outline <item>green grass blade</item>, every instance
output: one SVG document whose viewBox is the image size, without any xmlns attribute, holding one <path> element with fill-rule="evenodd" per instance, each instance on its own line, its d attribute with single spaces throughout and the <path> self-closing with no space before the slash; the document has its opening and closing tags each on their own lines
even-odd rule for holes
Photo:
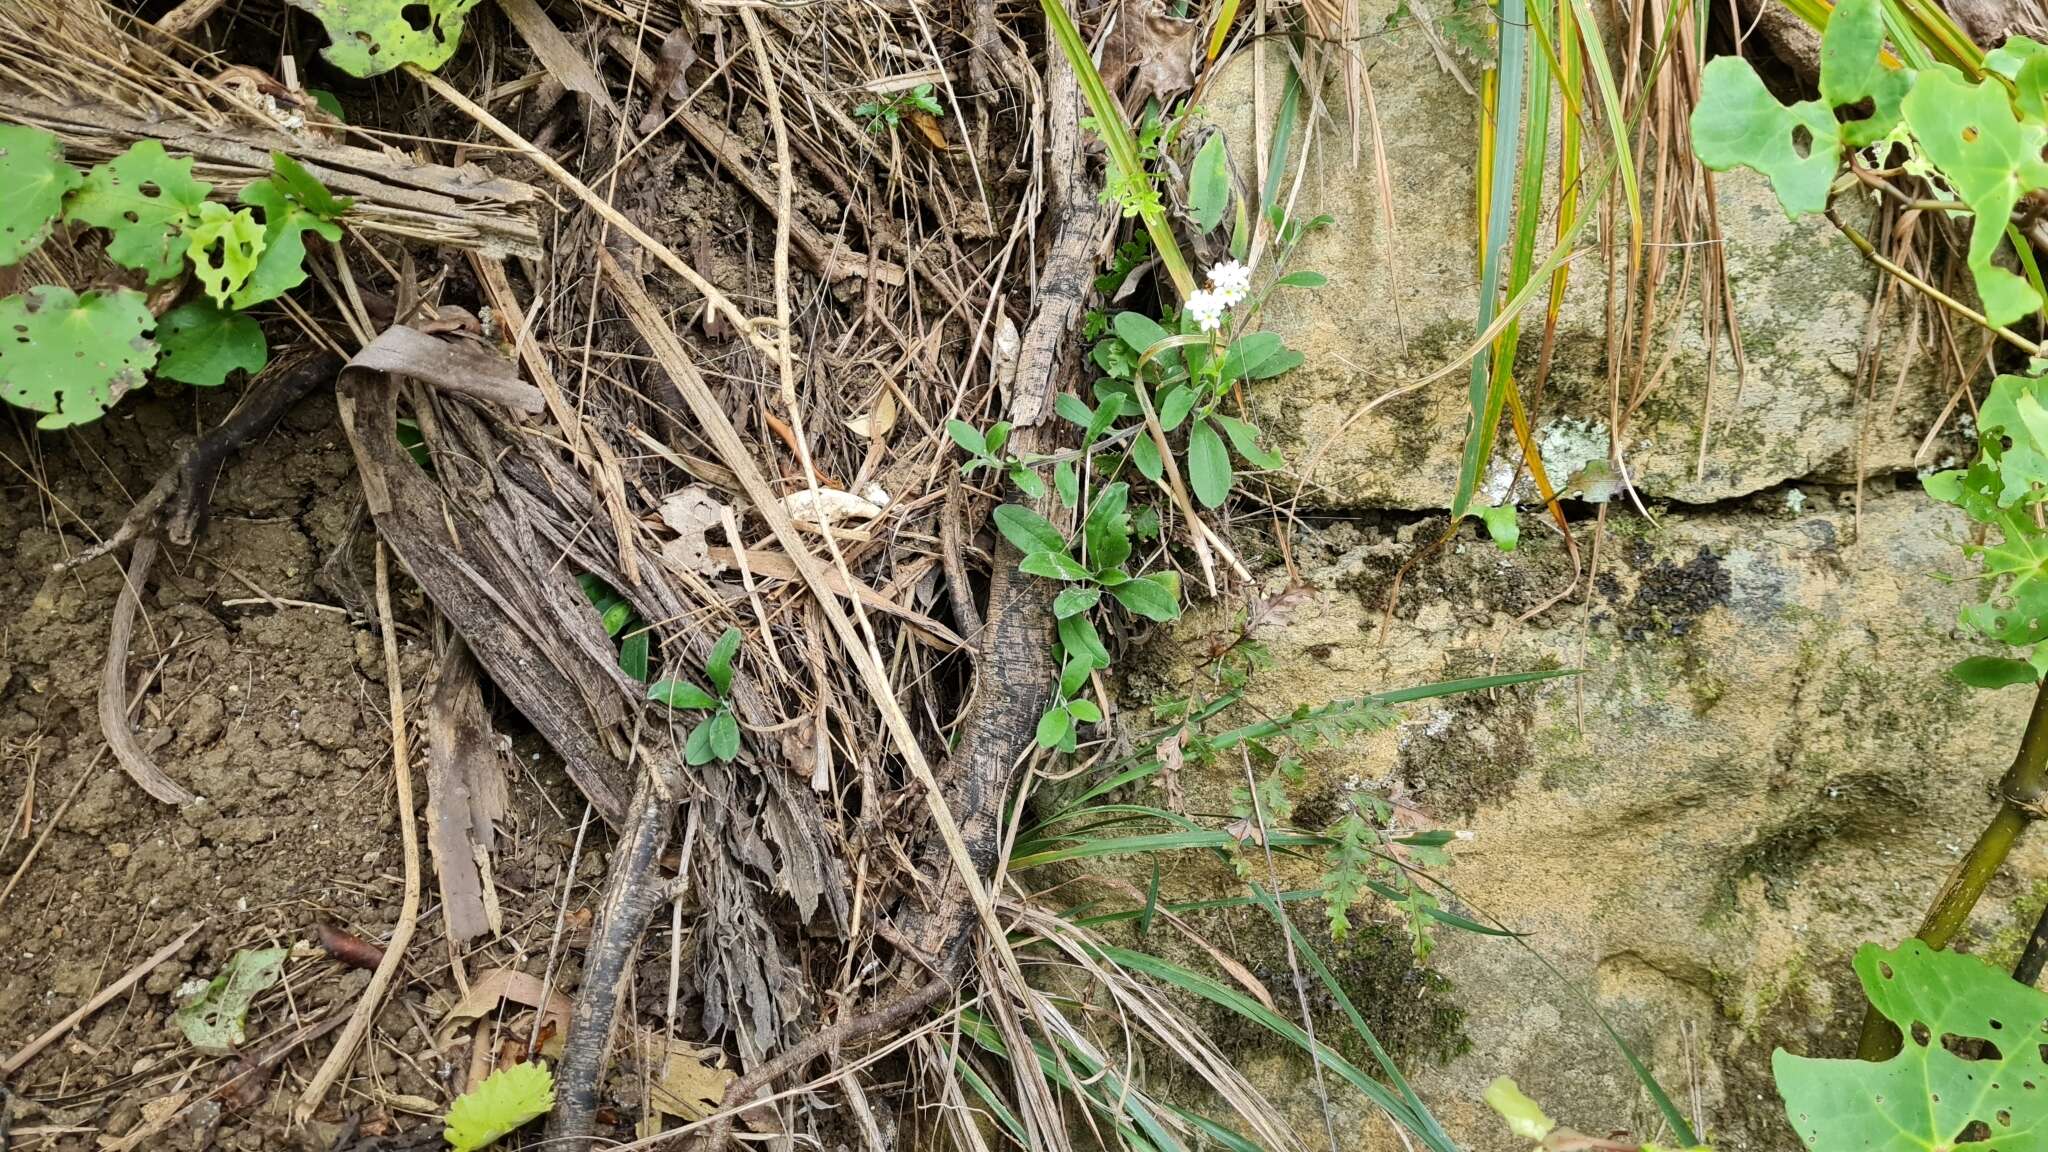
<svg viewBox="0 0 2048 1152">
<path fill-rule="evenodd" d="M 1511 686 L 1582 674 L 1582 670 L 1566 668 L 1540 670 L 1451 680 L 1380 693 L 1368 698 L 1374 702 L 1387 705 Z"/>
<path fill-rule="evenodd" d="M 1642 212 L 1636 168 L 1628 138 L 1631 122 L 1625 118 L 1597 20 L 1586 0 L 1570 0 L 1577 29 L 1585 45 L 1584 60 L 1594 77 L 1601 99 L 1615 164 L 1621 180 L 1630 224 L 1631 266 L 1639 266 L 1643 235 Z M 1661 46 L 1650 72 L 1653 77 L 1661 65 L 1665 51 Z M 1673 25 L 1667 22 L 1665 37 L 1667 43 Z M 1684 4 L 1687 0 L 1674 0 L 1673 11 Z"/>
</svg>

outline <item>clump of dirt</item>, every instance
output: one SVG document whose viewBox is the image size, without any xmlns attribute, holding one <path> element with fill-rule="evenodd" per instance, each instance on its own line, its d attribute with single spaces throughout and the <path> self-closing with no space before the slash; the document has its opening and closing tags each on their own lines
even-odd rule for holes
<svg viewBox="0 0 2048 1152">
<path fill-rule="evenodd" d="M 403 895 L 381 645 L 361 610 L 366 551 L 352 464 L 329 396 L 314 396 L 229 466 L 214 499 L 212 524 L 193 549 L 166 553 L 145 589 L 129 665 L 141 742 L 167 774 L 203 798 L 180 810 L 148 798 L 105 754 L 95 711 L 111 608 L 124 578 L 110 557 L 57 576 L 51 565 L 92 543 L 87 529 L 110 530 L 174 455 L 176 438 L 219 421 L 233 396 L 184 391 L 133 400 L 99 424 L 57 436 L 12 433 L 0 449 L 28 475 L 0 497 L 0 532 L 15 543 L 0 570 L 0 777 L 8 781 L 0 874 L 15 877 L 0 904 L 0 1055 L 13 1052 L 193 924 L 204 925 L 174 957 L 26 1065 L 14 1079 L 15 1125 L 89 1129 L 40 1146 L 85 1151 L 96 1135 L 126 1133 L 185 1076 L 205 1090 L 231 1065 L 193 1051 L 169 1019 L 182 985 L 215 975 L 239 948 L 294 944 L 324 921 L 375 941 L 389 936 Z M 382 1092 L 443 1103 L 455 1067 L 422 1030 L 428 989 L 449 976 L 422 951 L 357 1060 L 360 1080 L 331 1095 L 326 1121 L 354 1115 L 372 1130 L 398 1123 Z M 172 1147 L 206 1138 L 225 1148 L 327 1147 L 332 1123 L 287 1140 L 280 1115 L 325 1042 L 296 1054 L 241 1115 L 206 1104 L 144 1147 Z M 251 1015 L 249 1049 L 352 1005 L 368 976 L 303 950 Z M 568 834 L 546 798 L 517 782 L 504 875 L 536 887 L 556 879 Z M 401 672 L 410 685 L 428 675 L 433 647 L 417 624 L 401 627 Z M 401 617 L 424 620 L 418 593 L 401 580 Z M 440 921 L 429 912 L 416 939 L 433 943 Z"/>
<path fill-rule="evenodd" d="M 1637 570 L 1636 591 L 1628 603 L 1617 611 L 1616 623 L 1625 641 L 1634 642 L 1658 637 L 1683 638 L 1709 609 L 1728 603 L 1733 583 L 1720 558 L 1704 546 L 1690 559 L 1660 558 L 1651 563 L 1651 545 L 1640 537 L 1632 543 L 1630 560 Z"/>
</svg>

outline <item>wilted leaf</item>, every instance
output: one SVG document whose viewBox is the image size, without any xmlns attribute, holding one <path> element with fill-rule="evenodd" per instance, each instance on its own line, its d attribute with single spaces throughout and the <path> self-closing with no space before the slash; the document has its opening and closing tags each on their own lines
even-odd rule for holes
<svg viewBox="0 0 2048 1152">
<path fill-rule="evenodd" d="M 208 295 L 224 307 L 250 278 L 265 247 L 265 229 L 248 210 L 231 210 L 220 204 L 208 202 L 200 205 L 196 223 L 189 226 L 186 253 L 192 263 L 195 276 Z"/>
<path fill-rule="evenodd" d="M 1200 26 L 1195 20 L 1178 19 L 1167 14 L 1160 0 L 1143 0 L 1123 7 L 1102 51 L 1099 71 L 1105 86 L 1120 98 L 1125 107 L 1143 107 L 1148 99 L 1157 98 L 1164 107 L 1192 86 L 1194 54 Z"/>
<path fill-rule="evenodd" d="M 258 995 L 278 982 L 290 949 L 280 947 L 260 950 L 240 949 L 196 997 L 179 1006 L 173 1017 L 191 1045 L 205 1052 L 226 1052 L 243 1042 L 250 1005 Z"/>
<path fill-rule="evenodd" d="M 649 1100 L 658 1111 L 688 1122 L 702 1120 L 718 1108 L 727 1087 L 736 1076 L 734 1072 L 715 1063 L 723 1054 L 718 1048 L 697 1049 L 670 1040 L 667 1052 L 658 1058 Z"/>
</svg>

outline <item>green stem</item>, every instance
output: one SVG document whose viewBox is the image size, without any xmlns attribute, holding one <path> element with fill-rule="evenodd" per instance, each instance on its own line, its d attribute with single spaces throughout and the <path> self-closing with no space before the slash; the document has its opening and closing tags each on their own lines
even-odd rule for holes
<svg viewBox="0 0 2048 1152">
<path fill-rule="evenodd" d="M 1967 919 L 1976 902 L 2026 826 L 2043 815 L 2041 798 L 2048 782 L 2048 683 L 2044 683 L 2038 693 L 2014 762 L 2002 778 L 1999 789 L 2001 800 L 1997 813 L 1947 879 L 1922 922 L 1916 937 L 1935 950 L 1945 948 Z M 1866 1011 L 1858 1055 L 1865 1060 L 1885 1060 L 1899 1050 L 1901 1039 L 1896 1027 L 1873 1009 Z"/>
</svg>

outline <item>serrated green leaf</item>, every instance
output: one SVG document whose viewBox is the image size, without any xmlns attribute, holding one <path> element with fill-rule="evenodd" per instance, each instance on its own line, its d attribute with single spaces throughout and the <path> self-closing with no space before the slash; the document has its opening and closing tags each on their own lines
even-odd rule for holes
<svg viewBox="0 0 2048 1152">
<path fill-rule="evenodd" d="M 230 1051 L 244 1041 L 249 1010 L 256 997 L 279 981 L 290 949 L 281 947 L 257 950 L 239 949 L 199 995 L 179 1006 L 173 1017 L 190 1044 L 204 1052 L 219 1053 Z"/>
<path fill-rule="evenodd" d="M 309 230 L 333 243 L 342 237 L 339 226 L 301 207 L 283 185 L 271 179 L 250 184 L 239 195 L 238 200 L 260 211 L 264 226 L 264 244 L 253 273 L 233 297 L 233 306 L 241 310 L 275 298 L 303 283 L 308 276 L 304 268 L 306 252 L 303 234 Z"/>
<path fill-rule="evenodd" d="M 1073 582 L 1087 580 L 1090 575 L 1087 569 L 1062 551 L 1046 551 L 1027 554 L 1019 564 L 1019 570 L 1025 573 L 1056 580 Z"/>
<path fill-rule="evenodd" d="M 1966 606 L 1960 615 L 1963 622 L 1990 637 L 2015 646 L 2026 646 L 2048 639 L 2048 534 L 2037 528 L 2027 510 L 2017 507 L 2003 512 L 1996 521 L 2002 538 L 1995 544 L 1965 546 L 1968 553 L 1981 561 L 1985 578 L 1995 586 L 1991 600 Z"/>
<path fill-rule="evenodd" d="M 1900 104 L 1904 117 L 1923 153 L 1973 213 L 1968 262 L 1986 317 L 1995 325 L 2010 324 L 2041 307 L 2041 299 L 2024 278 L 1992 263 L 2013 210 L 2023 195 L 2048 186 L 2048 163 L 2041 154 L 2048 143 L 2048 124 L 2017 121 L 2005 89 L 1994 79 L 1969 84 L 1952 70 L 1939 66 L 1922 72 Z"/>
<path fill-rule="evenodd" d="M 1519 528 L 1516 509 L 1512 504 L 1480 508 L 1478 513 L 1491 539 L 1501 551 L 1512 552 L 1519 542 Z"/>
<path fill-rule="evenodd" d="M 126 392 L 143 383 L 145 373 L 156 363 L 158 347 L 146 337 L 156 324 L 142 295 L 127 288 L 76 295 L 61 286 L 33 286 L 25 293 L 0 299 L 0 400 L 44 414 L 37 422 L 39 428 L 56 429 L 96 420 Z"/>
<path fill-rule="evenodd" d="M 2048 1142 L 2048 1059 L 2042 1039 L 2048 1034 L 2048 996 L 1973 957 L 1933 949 L 1911 938 L 1894 951 L 1868 943 L 1858 950 L 1853 966 L 1873 1006 L 1904 1033 L 1903 1049 L 1886 1062 L 1809 1059 L 1778 1050 L 1772 1066 L 1789 1121 L 1812 1152 L 1958 1152 L 2037 1148 Z M 1974 1123 L 1989 1130 L 1984 1139 L 1961 1139 Z M 1959 1055 L 1950 1045 L 1978 1047 L 1975 1060 Z"/>
<path fill-rule="evenodd" d="M 685 680 L 661 680 L 650 686 L 648 693 L 648 699 L 666 704 L 674 709 L 714 709 L 720 707 L 720 700 L 695 684 Z"/>
<path fill-rule="evenodd" d="M 740 729 L 735 715 L 728 709 L 720 709 L 709 722 L 708 746 L 713 756 L 720 761 L 731 761 L 738 755 L 741 741 Z"/>
<path fill-rule="evenodd" d="M 993 516 L 996 526 L 1003 536 L 1021 552 L 1026 554 L 1063 551 L 1065 547 L 1065 538 L 1057 529 L 1037 513 L 1022 505 L 1006 504 L 995 509 Z"/>
<path fill-rule="evenodd" d="M 319 18 L 331 41 L 323 53 L 328 61 L 353 76 L 365 79 L 411 63 L 431 71 L 447 61 L 457 49 L 464 16 L 478 0 L 292 0 L 293 4 Z"/>
<path fill-rule="evenodd" d="M 1887 68 L 1879 56 L 1885 34 L 1883 12 L 1877 0 L 1840 0 L 1829 17 L 1821 41 L 1819 88 L 1827 107 L 1840 109 L 1871 101 L 1872 115 L 1861 119 L 1842 121 L 1839 130 L 1841 140 L 1852 147 L 1862 147 L 1885 137 L 1899 121 L 1901 100 L 1913 84 L 1914 73 L 1906 68 Z"/>
<path fill-rule="evenodd" d="M 729 627 L 720 636 L 706 660 L 705 671 L 720 696 L 730 695 L 732 679 L 732 663 L 741 646 L 742 636 L 738 629 Z"/>
<path fill-rule="evenodd" d="M 1960 661 L 1950 669 L 1950 674 L 1959 681 L 1969 686 L 1982 689 L 1994 689 L 2017 684 L 2035 684 L 2040 679 L 2033 664 L 2028 661 L 2001 657 L 1979 656 Z"/>
<path fill-rule="evenodd" d="M 1075 587 L 1062 590 L 1054 599 L 1053 610 L 1056 619 L 1063 619 L 1086 611 L 1099 601 L 1101 594 L 1100 589 L 1089 587 Z"/>
<path fill-rule="evenodd" d="M 64 197 L 81 184 L 83 176 L 64 162 L 61 144 L 51 132 L 19 125 L 0 125 L 0 268 L 18 263 L 43 242 L 63 208 Z"/>
<path fill-rule="evenodd" d="M 1231 188 L 1227 148 L 1222 132 L 1212 132 L 1197 153 L 1189 177 L 1189 212 L 1199 232 L 1206 235 L 1218 226 L 1229 208 Z"/>
<path fill-rule="evenodd" d="M 1164 622 L 1176 619 L 1180 614 L 1178 573 L 1169 570 L 1147 574 L 1111 588 L 1111 595 L 1130 612 L 1152 620 Z"/>
<path fill-rule="evenodd" d="M 196 222 L 188 226 L 186 254 L 193 266 L 194 275 L 208 295 L 225 307 L 250 278 L 266 245 L 264 225 L 247 209 L 232 210 L 218 203 L 208 202 L 200 206 Z"/>
<path fill-rule="evenodd" d="M 1129 485 L 1120 481 L 1106 486 L 1098 493 L 1083 524 L 1083 536 L 1088 562 L 1096 573 L 1119 569 L 1131 553 L 1129 519 L 1127 514 Z"/>
<path fill-rule="evenodd" d="M 1767 177 L 1782 207 L 1791 218 L 1825 210 L 1829 189 L 1840 161 L 1839 140 L 1834 116 L 1820 100 L 1809 100 L 1787 107 L 1771 95 L 1747 61 L 1735 56 L 1719 56 L 1708 62 L 1703 74 L 1701 95 L 1690 120 L 1695 153 L 1703 164 L 1718 171 L 1747 166 Z"/>
<path fill-rule="evenodd" d="M 1228 453 L 1214 427 L 1205 419 L 1191 426 L 1187 459 L 1189 485 L 1203 506 L 1212 509 L 1220 506 L 1228 499 L 1233 475 Z"/>
<path fill-rule="evenodd" d="M 180 273 L 188 246 L 184 238 L 203 206 L 212 185 L 192 178 L 193 159 L 189 157 L 170 158 L 159 141 L 142 139 L 119 156 L 92 169 L 66 205 L 66 219 L 110 231 L 107 255 L 117 264 L 143 271 L 149 283 L 166 280 Z"/>
<path fill-rule="evenodd" d="M 229 373 L 238 369 L 254 374 L 267 364 L 267 346 L 260 324 L 239 312 L 224 311 L 203 300 L 192 300 L 168 312 L 159 319 L 154 337 L 162 350 L 156 369 L 157 376 L 197 386 L 209 387 L 222 385 Z"/>
<path fill-rule="evenodd" d="M 496 1070 L 474 1089 L 458 1097 L 447 1112 L 444 1137 L 454 1152 L 477 1152 L 551 1110 L 554 1102 L 553 1077 L 545 1066 L 537 1062 L 525 1062 Z"/>
<path fill-rule="evenodd" d="M 1254 426 L 1242 420 L 1218 413 L 1210 418 L 1224 433 L 1239 456 L 1261 469 L 1276 470 L 1286 467 L 1285 457 L 1262 448 L 1258 443 L 1259 430 Z"/>
</svg>

